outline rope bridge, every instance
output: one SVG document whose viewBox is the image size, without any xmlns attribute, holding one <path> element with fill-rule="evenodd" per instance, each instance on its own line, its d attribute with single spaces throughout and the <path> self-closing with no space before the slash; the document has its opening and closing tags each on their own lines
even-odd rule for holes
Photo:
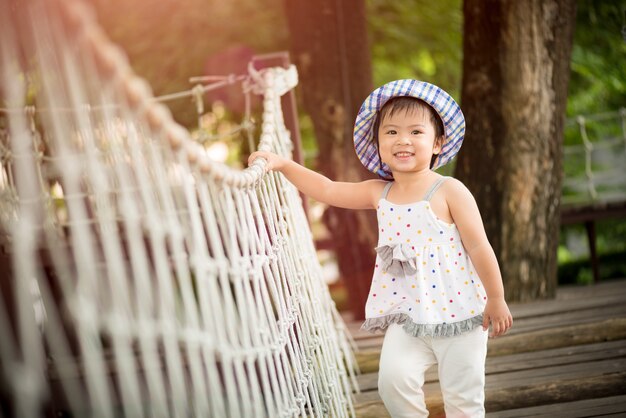
<svg viewBox="0 0 626 418">
<path fill-rule="evenodd" d="M 278 174 L 264 175 L 262 159 L 241 172 L 210 160 L 203 146 L 191 139 L 187 131 L 174 122 L 166 107 L 154 100 L 148 86 L 132 72 L 122 53 L 106 39 L 81 1 L 59 0 L 1 1 L 0 8 L 0 98 L 5 109 L 0 114 L 0 416 L 88 416 L 337 417 L 354 416 L 351 393 L 355 385 L 353 353 L 322 276 L 298 192 Z M 297 84 L 294 67 L 253 71 L 243 81 L 247 89 L 263 96 L 263 122 L 259 148 L 290 156 L 291 142 L 281 113 L 280 96 Z"/>
</svg>

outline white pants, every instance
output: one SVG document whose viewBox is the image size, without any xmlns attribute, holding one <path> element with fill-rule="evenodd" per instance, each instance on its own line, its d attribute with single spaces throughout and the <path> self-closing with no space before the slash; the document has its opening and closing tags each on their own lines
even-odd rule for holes
<svg viewBox="0 0 626 418">
<path fill-rule="evenodd" d="M 428 411 L 425 404 L 423 389 L 425 371 L 434 364 L 438 364 L 439 379 L 447 418 L 460 417 L 485 417 L 484 404 L 485 361 L 486 357 L 488 332 L 479 327 L 460 336 L 436 338 L 430 337 L 412 337 L 402 329 L 402 325 L 391 324 L 386 332 L 380 357 L 378 389 L 386 408 L 393 418 L 428 417 Z"/>
</svg>

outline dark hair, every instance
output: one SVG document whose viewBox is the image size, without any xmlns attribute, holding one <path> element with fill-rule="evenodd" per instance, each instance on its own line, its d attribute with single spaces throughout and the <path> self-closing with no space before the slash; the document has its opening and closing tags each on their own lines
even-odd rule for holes
<svg viewBox="0 0 626 418">
<path fill-rule="evenodd" d="M 389 117 L 399 112 L 405 112 L 407 113 L 419 110 L 426 111 L 435 129 L 435 145 L 442 145 L 445 137 L 445 132 L 443 123 L 439 115 L 431 106 L 421 99 L 409 96 L 400 96 L 392 98 L 386 102 L 383 106 L 377 113 L 373 126 L 373 134 L 376 142 L 377 150 L 379 150 L 379 143 L 378 132 L 381 122 L 385 117 Z M 431 169 L 437 156 L 433 155 L 431 159 L 430 166 Z M 379 154 L 379 159 L 382 171 L 382 161 Z"/>
</svg>

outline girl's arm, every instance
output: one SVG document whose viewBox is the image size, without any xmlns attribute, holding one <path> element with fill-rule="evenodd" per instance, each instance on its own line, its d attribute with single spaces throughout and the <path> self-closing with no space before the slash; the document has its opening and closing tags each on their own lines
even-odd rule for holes
<svg viewBox="0 0 626 418">
<path fill-rule="evenodd" d="M 381 180 L 369 180 L 355 183 L 347 182 L 335 182 L 320 174 L 304 167 L 291 160 L 269 152 L 257 151 L 250 155 L 248 162 L 249 166 L 258 157 L 268 160 L 264 170 L 279 171 L 304 194 L 320 202 L 333 206 L 350 209 L 374 209 L 384 186 L 385 182 Z"/>
<path fill-rule="evenodd" d="M 502 278 L 495 254 L 487 238 L 477 204 L 471 192 L 459 181 L 455 179 L 445 182 L 446 199 L 452 218 L 458 229 L 464 246 L 485 288 L 487 295 L 487 303 L 483 314 L 484 320 L 482 325 L 486 330 L 491 322 L 492 328 L 491 336 L 503 335 L 512 325 L 512 317 L 505 300 Z"/>
</svg>

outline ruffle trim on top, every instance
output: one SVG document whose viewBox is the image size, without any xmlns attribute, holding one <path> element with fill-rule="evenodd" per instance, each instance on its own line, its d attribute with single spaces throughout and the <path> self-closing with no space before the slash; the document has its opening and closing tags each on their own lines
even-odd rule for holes
<svg viewBox="0 0 626 418">
<path fill-rule="evenodd" d="M 392 323 L 402 324 L 405 331 L 410 335 L 417 337 L 427 336 L 436 337 L 450 337 L 457 336 L 470 331 L 479 326 L 482 326 L 483 320 L 483 315 L 481 314 L 468 319 L 451 323 L 435 324 L 417 324 L 405 313 L 399 313 L 395 314 L 390 314 L 382 317 L 366 319 L 360 329 L 372 332 L 379 331 L 383 331 Z"/>
</svg>

